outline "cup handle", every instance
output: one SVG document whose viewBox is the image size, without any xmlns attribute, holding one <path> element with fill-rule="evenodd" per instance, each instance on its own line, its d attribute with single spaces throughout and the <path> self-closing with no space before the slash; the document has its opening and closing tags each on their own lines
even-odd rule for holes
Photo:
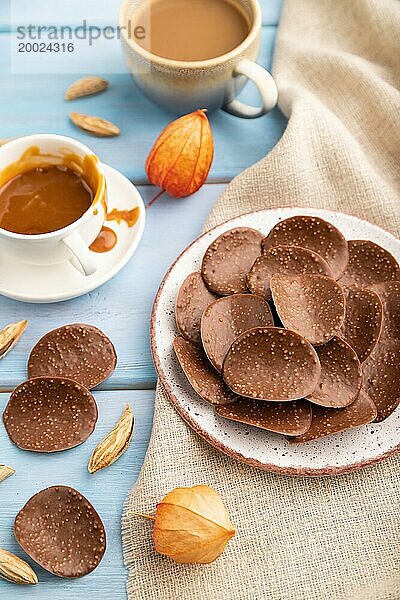
<svg viewBox="0 0 400 600">
<path fill-rule="evenodd" d="M 258 89 L 262 102 L 262 107 L 255 107 L 244 103 L 236 99 L 232 100 L 223 107 L 223 110 L 238 117 L 250 119 L 257 118 L 272 110 L 276 106 L 278 99 L 278 92 L 276 84 L 271 74 L 265 69 L 256 63 L 247 59 L 242 59 L 235 68 L 233 72 L 234 77 L 241 75 L 246 77 L 253 82 Z"/>
<path fill-rule="evenodd" d="M 97 264 L 93 257 L 91 252 L 81 236 L 76 230 L 62 240 L 78 262 L 85 276 L 89 276 L 93 274 L 97 271 Z"/>
</svg>

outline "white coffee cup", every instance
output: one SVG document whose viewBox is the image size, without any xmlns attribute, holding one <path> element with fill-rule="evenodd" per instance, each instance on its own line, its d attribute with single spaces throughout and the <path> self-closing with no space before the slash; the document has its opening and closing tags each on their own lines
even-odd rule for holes
<svg viewBox="0 0 400 600">
<path fill-rule="evenodd" d="M 8 173 L 25 172 L 40 166 L 72 163 L 75 170 L 81 174 L 92 190 L 94 198 L 90 207 L 79 219 L 62 229 L 48 233 L 28 235 L 16 233 L 0 228 L 0 252 L 24 263 L 43 266 L 58 264 L 68 260 L 84 275 L 89 276 L 96 272 L 97 266 L 94 253 L 90 251 L 89 247 L 99 234 L 106 217 L 107 207 L 107 198 L 106 183 L 101 163 L 94 153 L 83 144 L 69 137 L 50 134 L 39 134 L 20 138 L 7 143 L 0 148 L 0 184 L 3 185 L 8 179 Z"/>
</svg>

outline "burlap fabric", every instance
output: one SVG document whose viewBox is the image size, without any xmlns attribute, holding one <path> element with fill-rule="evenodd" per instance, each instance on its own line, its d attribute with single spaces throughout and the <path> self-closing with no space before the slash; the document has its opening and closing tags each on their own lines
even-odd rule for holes
<svg viewBox="0 0 400 600">
<path fill-rule="evenodd" d="M 123 520 L 124 557 L 129 571 L 127 588 L 129 599 L 158 600 L 400 600 L 400 459 L 395 457 L 355 473 L 328 478 L 292 478 L 259 471 L 224 456 L 197 437 L 174 412 L 160 386 L 157 393 L 153 433 L 143 470 L 126 503 Z M 280 92 L 280 107 L 290 119 L 285 134 L 272 153 L 233 181 L 216 205 L 205 227 L 209 227 L 252 209 L 290 205 L 337 209 L 366 219 L 400 235 L 399 159 L 400 155 L 400 2 L 393 0 L 286 0 L 277 40 L 274 71 Z M 150 522 L 133 517 L 134 511 L 152 511 L 156 503 L 173 487 L 207 482 L 221 492 L 238 532 L 221 558 L 210 566 L 179 566 L 153 552 Z"/>
</svg>

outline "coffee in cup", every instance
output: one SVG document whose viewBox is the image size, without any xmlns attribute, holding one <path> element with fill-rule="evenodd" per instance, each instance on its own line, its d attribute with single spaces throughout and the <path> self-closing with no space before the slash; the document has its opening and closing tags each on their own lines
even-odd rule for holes
<svg viewBox="0 0 400 600">
<path fill-rule="evenodd" d="M 257 0 L 122 0 L 119 23 L 122 43 L 129 70 L 138 86 L 147 97 L 173 114 L 183 114 L 199 109 L 213 110 L 220 108 L 234 115 L 244 118 L 255 118 L 264 115 L 275 107 L 278 96 L 276 84 L 268 71 L 256 63 L 259 51 L 262 26 L 261 10 Z M 258 90 L 261 99 L 260 106 L 250 106 L 236 98 L 248 80 L 252 81 Z"/>
<path fill-rule="evenodd" d="M 201 61 L 215 58 L 233 50 L 243 42 L 249 34 L 251 23 L 246 13 L 236 0 L 149 0 L 133 11 L 131 34 L 141 47 L 158 56 L 177 61 Z"/>
</svg>

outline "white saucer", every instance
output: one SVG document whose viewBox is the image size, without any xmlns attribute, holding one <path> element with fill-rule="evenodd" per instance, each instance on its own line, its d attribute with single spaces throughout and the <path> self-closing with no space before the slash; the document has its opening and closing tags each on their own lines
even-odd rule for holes
<svg viewBox="0 0 400 600">
<path fill-rule="evenodd" d="M 107 226 L 116 232 L 118 240 L 116 246 L 109 252 L 96 254 L 98 269 L 96 273 L 87 277 L 80 273 L 68 262 L 46 267 L 26 264 L 0 254 L 0 295 L 26 302 L 35 303 L 47 303 L 63 301 L 81 296 L 97 288 L 113 277 L 125 266 L 136 250 L 142 237 L 145 224 L 145 207 L 142 199 L 136 187 L 121 173 L 109 166 L 103 165 L 107 183 L 109 209 L 129 210 L 137 206 L 140 210 L 140 216 L 135 226 L 129 228 L 126 223 L 117 224 L 115 221 L 107 222 Z"/>
</svg>

